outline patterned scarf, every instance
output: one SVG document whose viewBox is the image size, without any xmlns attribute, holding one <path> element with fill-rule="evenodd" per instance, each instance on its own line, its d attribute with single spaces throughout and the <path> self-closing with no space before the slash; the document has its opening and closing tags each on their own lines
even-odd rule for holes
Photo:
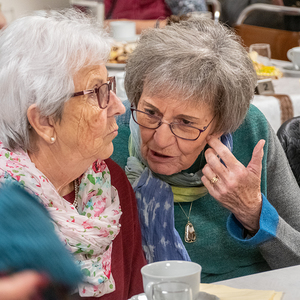
<svg viewBox="0 0 300 300">
<path fill-rule="evenodd" d="M 38 196 L 40 201 L 47 209 L 51 216 L 56 232 L 67 248 L 71 252 L 81 268 L 84 278 L 83 282 L 79 284 L 78 289 L 80 296 L 85 297 L 99 297 L 115 290 L 115 283 L 111 271 L 111 264 L 112 242 L 120 231 L 120 226 L 119 221 L 121 214 L 118 192 L 111 184 L 110 173 L 107 166 L 104 161 L 96 161 L 79 179 L 80 184 L 78 195 L 78 211 L 70 203 L 60 196 L 52 184 L 35 166 L 31 161 L 27 153 L 23 150 L 12 152 L 2 146 L 0 141 L 0 182 L 15 180 L 19 182 L 24 188 L 32 194 Z"/>
</svg>

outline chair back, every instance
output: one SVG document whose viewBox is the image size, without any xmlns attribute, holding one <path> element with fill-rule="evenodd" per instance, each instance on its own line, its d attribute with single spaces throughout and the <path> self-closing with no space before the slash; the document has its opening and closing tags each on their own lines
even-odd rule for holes
<svg viewBox="0 0 300 300">
<path fill-rule="evenodd" d="M 253 12 L 259 10 L 259 11 L 272 12 L 280 14 L 292 15 L 297 16 L 298 14 L 300 18 L 300 8 L 280 6 L 275 5 L 261 4 L 254 4 L 245 8 L 241 13 L 239 17 L 234 28 L 236 32 L 243 40 L 244 46 L 248 47 L 252 44 L 257 43 L 266 43 L 270 44 L 271 50 L 271 55 L 273 59 L 288 60 L 287 55 L 287 51 L 292 48 L 300 45 L 300 32 L 282 30 L 263 27 L 259 26 L 249 25 L 243 24 L 246 18 Z"/>
<path fill-rule="evenodd" d="M 277 135 L 285 152 L 290 165 L 294 175 L 300 187 L 300 115 L 287 121 L 281 125 L 277 132 Z"/>
<path fill-rule="evenodd" d="M 242 39 L 243 43 L 245 47 L 250 47 L 251 44 L 260 43 L 265 43 L 270 44 L 271 52 L 271 58 L 275 59 L 288 61 L 287 55 L 287 51 L 292 48 L 299 46 L 300 36 L 300 32 L 295 32 L 283 30 L 262 27 L 250 25 L 242 24 L 234 27 L 236 32 Z"/>
</svg>

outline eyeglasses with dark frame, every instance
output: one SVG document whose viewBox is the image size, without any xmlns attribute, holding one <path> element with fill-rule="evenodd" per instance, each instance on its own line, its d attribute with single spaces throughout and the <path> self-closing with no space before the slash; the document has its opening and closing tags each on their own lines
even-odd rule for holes
<svg viewBox="0 0 300 300">
<path fill-rule="evenodd" d="M 101 109 L 105 109 L 108 105 L 110 100 L 110 91 L 112 91 L 116 94 L 116 83 L 114 75 L 113 77 L 108 77 L 108 82 L 104 83 L 98 87 L 96 87 L 92 89 L 84 90 L 85 91 L 75 92 L 75 93 L 70 96 L 72 97 L 86 95 L 94 93 L 96 94 L 99 106 Z"/>
<path fill-rule="evenodd" d="M 168 124 L 172 133 L 177 137 L 184 140 L 194 141 L 198 139 L 203 132 L 207 129 L 214 119 L 214 116 L 207 126 L 203 127 L 203 130 L 190 125 L 177 123 L 175 122 L 170 123 L 163 121 L 161 117 L 149 114 L 149 113 L 136 109 L 131 105 L 131 110 L 133 119 L 137 124 L 145 128 L 150 129 L 156 129 L 160 127 L 163 123 Z"/>
</svg>

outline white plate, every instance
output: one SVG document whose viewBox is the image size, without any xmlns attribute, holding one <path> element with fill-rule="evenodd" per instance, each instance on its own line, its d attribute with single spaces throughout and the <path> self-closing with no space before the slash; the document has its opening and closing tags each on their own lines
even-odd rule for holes
<svg viewBox="0 0 300 300">
<path fill-rule="evenodd" d="M 295 70 L 292 65 L 290 65 L 282 67 L 282 72 L 294 77 L 300 77 L 300 70 Z"/>
<path fill-rule="evenodd" d="M 220 298 L 214 295 L 206 293 L 207 292 L 199 292 L 195 300 L 220 300 Z M 145 294 L 144 293 L 133 296 L 128 300 L 147 300 L 147 298 Z"/>
<path fill-rule="evenodd" d="M 215 295 L 200 291 L 197 295 L 196 300 L 220 300 L 220 298 Z"/>
<path fill-rule="evenodd" d="M 124 70 L 126 65 L 127 64 L 121 63 L 106 63 L 106 67 L 113 69 Z"/>
<path fill-rule="evenodd" d="M 287 64 L 289 65 L 281 66 L 277 66 L 275 67 L 279 68 L 282 73 L 289 77 L 300 77 L 300 70 L 296 70 L 294 69 L 292 64 Z"/>
<path fill-rule="evenodd" d="M 130 298 L 129 300 L 147 300 L 147 298 L 145 294 L 143 293 L 136 295 Z"/>
</svg>

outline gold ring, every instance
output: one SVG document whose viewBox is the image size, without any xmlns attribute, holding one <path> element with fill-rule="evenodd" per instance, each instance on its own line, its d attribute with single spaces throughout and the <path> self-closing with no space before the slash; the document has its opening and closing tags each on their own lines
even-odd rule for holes
<svg viewBox="0 0 300 300">
<path fill-rule="evenodd" d="M 218 179 L 218 177 L 216 176 L 214 177 L 210 180 L 211 184 L 213 184 L 217 183 Z"/>
</svg>

